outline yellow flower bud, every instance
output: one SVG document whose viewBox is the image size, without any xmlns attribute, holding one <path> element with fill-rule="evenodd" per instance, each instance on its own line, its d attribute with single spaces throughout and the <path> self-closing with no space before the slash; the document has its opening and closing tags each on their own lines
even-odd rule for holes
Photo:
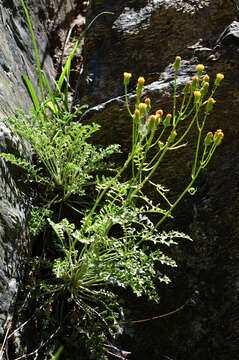
<svg viewBox="0 0 239 360">
<path fill-rule="evenodd" d="M 194 93 L 193 92 L 195 102 L 198 102 L 200 100 L 201 96 L 201 92 L 197 90 L 195 90 Z"/>
<path fill-rule="evenodd" d="M 220 145 L 224 136 L 224 134 L 222 130 L 220 129 L 219 129 L 215 132 L 213 140 L 216 146 Z"/>
<path fill-rule="evenodd" d="M 155 121 L 156 120 L 156 116 L 154 115 L 152 115 L 148 117 L 146 121 L 148 123 L 152 121 Z"/>
<path fill-rule="evenodd" d="M 224 75 L 222 73 L 218 73 L 216 77 L 216 78 L 220 80 L 220 81 L 224 79 Z"/>
<path fill-rule="evenodd" d="M 184 89 L 184 95 L 188 95 L 187 94 L 190 90 L 191 86 L 191 82 L 189 81 L 188 81 L 185 86 Z"/>
<path fill-rule="evenodd" d="M 209 103 L 214 104 L 216 103 L 216 100 L 212 98 L 211 97 L 208 101 Z"/>
<path fill-rule="evenodd" d="M 200 90 L 201 95 L 204 97 L 208 91 L 209 86 L 210 86 L 209 82 L 203 82 L 202 84 L 202 88 Z"/>
<path fill-rule="evenodd" d="M 147 98 L 146 97 L 145 102 L 147 106 L 147 112 L 149 113 L 151 110 L 151 99 L 149 98 Z"/>
<path fill-rule="evenodd" d="M 145 112 L 147 108 L 147 105 L 144 103 L 139 103 L 138 107 L 141 114 Z"/>
<path fill-rule="evenodd" d="M 142 76 L 138 78 L 138 84 L 142 86 L 143 86 L 145 81 L 144 76 L 143 78 Z"/>
<path fill-rule="evenodd" d="M 222 73 L 218 73 L 216 77 L 215 84 L 217 87 L 224 78 L 224 75 Z"/>
<path fill-rule="evenodd" d="M 134 115 L 138 117 L 140 115 L 140 111 L 137 109 L 136 109 L 134 114 L 136 114 Z"/>
<path fill-rule="evenodd" d="M 203 64 L 198 64 L 197 66 L 197 70 L 198 72 L 202 72 L 204 69 L 205 68 Z"/>
<path fill-rule="evenodd" d="M 127 72 L 124 72 L 124 82 L 125 86 L 127 86 L 129 82 L 131 77 L 132 77 L 132 74 Z"/>
<path fill-rule="evenodd" d="M 207 147 L 208 146 L 212 143 L 213 137 L 213 133 L 212 132 L 208 132 L 204 140 L 204 143 Z"/>
<path fill-rule="evenodd" d="M 198 88 L 199 84 L 199 80 L 198 76 L 194 76 L 192 79 L 192 90 L 196 90 L 194 89 Z"/>
<path fill-rule="evenodd" d="M 146 121 L 148 131 L 149 130 L 155 130 L 158 124 L 158 123 L 157 119 L 155 115 L 152 115 L 148 117 Z"/>
<path fill-rule="evenodd" d="M 196 90 L 195 92 L 194 90 L 194 97 L 197 98 L 199 97 L 200 99 L 201 95 L 200 91 Z"/>
<path fill-rule="evenodd" d="M 168 138 L 168 143 L 169 143 L 173 142 L 175 138 L 177 135 L 177 133 L 175 129 L 174 132 L 173 130 Z"/>
<path fill-rule="evenodd" d="M 213 109 L 213 105 L 216 103 L 215 99 L 211 98 L 209 98 L 207 102 L 206 107 L 207 112 L 209 112 Z"/>
<path fill-rule="evenodd" d="M 209 75 L 206 74 L 203 78 L 204 81 L 207 82 L 208 82 L 210 78 Z"/>
<path fill-rule="evenodd" d="M 142 93 L 144 89 L 143 85 L 144 85 L 145 80 L 142 76 L 138 78 L 138 80 L 136 88 L 137 98 L 140 99 L 142 95 Z"/>
<path fill-rule="evenodd" d="M 160 116 L 164 115 L 163 114 L 163 110 L 161 109 L 160 109 L 156 111 L 156 114 Z"/>
<path fill-rule="evenodd" d="M 156 119 L 158 122 L 159 125 L 162 119 L 163 111 L 164 110 L 160 109 L 156 111 L 155 115 Z"/>
<path fill-rule="evenodd" d="M 172 117 L 172 114 L 167 114 L 163 122 L 163 125 L 166 127 L 170 126 L 170 122 Z"/>
<path fill-rule="evenodd" d="M 174 67 L 175 71 L 178 71 L 179 67 L 180 69 L 181 57 L 180 56 L 176 56 L 174 64 Z"/>
</svg>

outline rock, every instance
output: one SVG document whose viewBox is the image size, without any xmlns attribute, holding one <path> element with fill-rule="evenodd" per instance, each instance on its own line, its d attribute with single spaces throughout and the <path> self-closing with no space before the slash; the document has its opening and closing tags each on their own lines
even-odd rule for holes
<svg viewBox="0 0 239 360">
<path fill-rule="evenodd" d="M 88 12 L 88 21 L 92 20 L 96 15 L 103 11 L 110 11 L 115 14 L 101 16 L 89 31 L 84 52 L 84 70 L 80 80 L 78 98 L 82 103 L 86 103 L 92 106 L 119 95 L 123 95 L 122 72 L 127 71 L 133 74 L 133 87 L 139 75 L 145 76 L 148 82 L 155 81 L 173 59 L 176 53 L 186 60 L 193 58 L 196 49 L 205 48 L 212 49 L 220 35 L 230 23 L 232 16 L 236 16 L 236 11 L 231 2 L 227 1 L 210 1 L 206 0 L 198 2 L 194 1 L 152 1 L 140 0 L 122 1 L 118 4 L 101 0 L 90 1 Z"/>
<path fill-rule="evenodd" d="M 178 271 L 170 274 L 173 281 L 172 285 L 165 287 L 159 286 L 162 301 L 157 307 L 142 300 L 129 298 L 128 305 L 134 318 L 140 319 L 168 312 L 178 307 L 191 297 L 196 306 L 188 305 L 177 315 L 143 325 L 135 327 L 133 340 L 126 335 L 122 338 L 123 348 L 132 352 L 132 359 L 186 359 L 197 360 L 201 358 L 225 360 L 237 359 L 239 343 L 238 305 L 239 291 L 238 243 L 239 209 L 238 201 L 239 191 L 239 156 L 238 147 L 239 141 L 238 118 L 239 96 L 239 47 L 237 37 L 238 13 L 234 2 L 227 0 L 190 0 L 149 0 L 123 0 L 119 3 L 102 0 L 91 0 L 88 9 L 88 22 L 102 11 L 112 11 L 114 15 L 103 15 L 94 25 L 86 38 L 84 52 L 84 67 L 76 95 L 76 103 L 87 103 L 90 107 L 81 120 L 85 122 L 97 122 L 103 127 L 94 141 L 105 144 L 120 142 L 125 153 L 130 149 L 130 125 L 124 102 L 123 71 L 132 72 L 133 76 L 129 93 L 130 104 L 134 105 L 136 81 L 141 74 L 146 80 L 144 95 L 151 98 L 154 110 L 160 107 L 166 112 L 172 112 L 173 61 L 177 54 L 183 58 L 181 69 L 178 74 L 179 88 L 177 97 L 179 102 L 182 85 L 191 78 L 198 63 L 203 63 L 213 82 L 217 73 L 224 73 L 225 78 L 215 95 L 216 101 L 215 111 L 211 113 L 205 132 L 222 128 L 226 136 L 209 166 L 201 175 L 196 185 L 198 190 L 195 196 L 186 195 L 174 213 L 175 219 L 165 224 L 165 228 L 174 228 L 190 234 L 194 240 L 193 244 L 183 243 L 175 250 L 169 249 L 178 262 Z M 163 163 L 155 180 L 171 189 L 170 196 L 174 198 L 189 180 L 196 129 L 190 135 L 187 147 L 171 153 Z M 199 297 L 194 300 L 195 289 Z"/>
<path fill-rule="evenodd" d="M 24 156 L 30 157 L 29 147 L 13 133 L 4 121 L 4 117 L 13 115 L 17 108 L 22 109 L 27 112 L 33 106 L 21 79 L 21 74 L 26 74 L 31 80 L 35 89 L 39 88 L 32 41 L 20 0 L 4 0 L 0 6 L 0 112 L 1 116 L 0 123 L 0 152 L 20 153 Z M 31 210 L 31 189 L 24 188 L 21 173 L 21 181 L 19 181 L 19 173 L 16 169 L 1 161 L 0 166 L 0 336 L 4 333 L 7 323 L 12 317 L 17 290 L 22 278 L 22 272 L 24 264 L 22 260 L 29 251 L 29 238 L 27 230 L 27 219 Z M 41 64 L 52 84 L 55 74 L 52 59 L 49 53 L 49 38 L 57 28 L 66 25 L 66 21 L 73 9 L 73 2 L 69 0 L 60 3 L 56 0 L 46 1 L 27 0 L 26 4 L 30 13 L 38 47 Z"/>
</svg>

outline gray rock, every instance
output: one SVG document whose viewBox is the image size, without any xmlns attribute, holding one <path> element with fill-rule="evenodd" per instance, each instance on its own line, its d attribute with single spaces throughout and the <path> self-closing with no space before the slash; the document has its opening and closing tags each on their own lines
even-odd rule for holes
<svg viewBox="0 0 239 360">
<path fill-rule="evenodd" d="M 32 41 L 20 0 L 2 0 L 0 7 L 0 135 L 0 152 L 8 152 L 21 154 L 27 157 L 31 156 L 29 147 L 23 141 L 13 134 L 11 130 L 4 121 L 4 117 L 13 115 L 17 108 L 22 109 L 27 112 L 33 106 L 21 79 L 21 74 L 28 75 L 35 89 L 39 89 Z M 1 160 L 0 165 L 0 336 L 4 333 L 7 323 L 12 317 L 18 286 L 21 281 L 24 264 L 22 259 L 29 253 L 29 237 L 27 231 L 27 219 L 31 210 L 31 189 L 26 189 L 23 185 L 23 180 L 18 171 Z M 60 2 L 56 0 L 46 1 L 27 0 L 26 4 L 30 12 L 40 56 L 42 66 L 52 84 L 55 74 L 52 59 L 49 53 L 49 38 L 56 29 L 66 25 L 66 19 L 73 9 L 71 0 Z"/>
<path fill-rule="evenodd" d="M 191 1 L 170 1 L 162 0 L 158 1 L 134 0 L 128 1 L 124 0 L 119 3 L 100 0 L 90 2 L 88 13 L 88 22 L 102 11 L 112 11 L 114 15 L 104 15 L 98 19 L 88 34 L 84 51 L 84 70 L 79 83 L 78 101 L 94 106 L 111 98 L 123 94 L 122 76 L 124 71 L 131 72 L 133 76 L 132 84 L 135 84 L 136 80 L 140 75 L 144 76 L 148 82 L 155 81 L 177 54 L 187 60 L 192 59 L 196 49 L 205 48 L 213 48 L 219 36 L 225 29 L 232 18 L 236 16 L 236 10 L 231 2 L 215 0 Z"/>
<path fill-rule="evenodd" d="M 130 148 L 130 122 L 124 103 L 123 71 L 132 72 L 133 76 L 129 91 L 129 101 L 133 106 L 135 98 L 135 87 L 138 76 L 143 75 L 146 80 L 144 96 L 151 96 L 153 111 L 160 107 L 166 112 L 172 112 L 172 87 L 173 75 L 172 66 L 176 55 L 180 55 L 184 60 L 178 78 L 179 82 L 178 101 L 180 100 L 180 90 L 184 82 L 191 78 L 198 63 L 203 63 L 213 82 L 217 72 L 224 73 L 225 77 L 215 96 L 217 101 L 214 112 L 209 117 L 205 133 L 210 130 L 223 129 L 225 137 L 209 167 L 204 170 L 197 183 L 198 190 L 195 196 L 187 195 L 174 213 L 175 220 L 164 225 L 169 229 L 174 228 L 190 234 L 195 242 L 191 244 L 181 244 L 175 252 L 168 250 L 178 261 L 178 271 L 170 274 L 173 281 L 172 285 L 165 288 L 159 287 L 161 294 L 161 303 L 157 307 L 152 305 L 146 306 L 144 301 L 129 298 L 128 305 L 135 319 L 141 319 L 167 312 L 182 305 L 188 297 L 192 296 L 196 306 L 188 306 L 174 317 L 170 317 L 134 328 L 135 338 L 130 342 L 127 337 L 123 338 L 124 348 L 132 352 L 134 359 L 205 359 L 231 360 L 238 358 L 239 339 L 238 306 L 239 293 L 238 289 L 239 269 L 238 265 L 239 189 L 239 154 L 238 150 L 239 140 L 238 119 L 239 97 L 239 48 L 237 37 L 237 10 L 232 1 L 208 0 L 148 0 L 123 0 L 119 3 L 105 0 L 91 0 L 88 12 L 88 22 L 101 11 L 112 11 L 115 15 L 105 15 L 94 25 L 85 41 L 84 56 L 84 67 L 76 96 L 76 103 L 89 103 L 90 107 L 82 118 L 83 122 L 98 122 L 102 127 L 95 140 L 100 143 L 120 143 L 126 153 Z M 171 189 L 170 196 L 174 200 L 189 178 L 196 133 L 194 129 L 188 140 L 188 147 L 170 153 L 154 180 Z M 233 36 L 237 41 L 227 41 L 228 35 Z M 193 295 L 195 290 L 200 292 L 197 300 Z"/>
</svg>

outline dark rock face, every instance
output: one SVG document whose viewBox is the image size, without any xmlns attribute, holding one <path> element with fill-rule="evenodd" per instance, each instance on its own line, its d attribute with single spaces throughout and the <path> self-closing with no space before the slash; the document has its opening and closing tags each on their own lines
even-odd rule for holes
<svg viewBox="0 0 239 360">
<path fill-rule="evenodd" d="M 196 64 L 203 63 L 206 67 L 206 71 L 213 79 L 219 71 L 226 76 L 216 94 L 216 102 L 215 110 L 209 117 L 206 131 L 222 128 L 226 137 L 209 166 L 205 169 L 197 183 L 198 190 L 195 196 L 187 195 L 175 211 L 175 220 L 164 226 L 188 232 L 194 240 L 193 244 L 181 243 L 174 255 L 178 263 L 178 271 L 171 274 L 172 286 L 160 287 L 162 302 L 156 307 L 151 304 L 147 306 L 139 299 L 129 306 L 135 319 L 145 318 L 169 311 L 181 305 L 197 290 L 199 294 L 195 306 L 187 306 L 175 316 L 133 327 L 134 339 L 130 339 L 125 335 L 122 340 L 124 348 L 132 352 L 131 359 L 145 359 L 198 360 L 202 357 L 207 360 L 234 360 L 238 359 L 239 337 L 238 313 L 239 309 L 239 251 L 238 244 L 239 210 L 238 200 L 239 192 L 239 132 L 238 128 L 239 90 L 239 66 L 238 19 L 239 15 L 234 1 L 204 0 L 157 0 L 133 0 L 123 1 L 91 0 L 88 11 L 88 21 L 102 11 L 112 11 L 115 15 L 103 15 L 91 30 L 85 42 L 84 70 L 80 81 L 76 101 L 89 104 L 90 108 L 83 117 L 83 121 L 101 123 L 102 129 L 96 140 L 102 143 L 120 143 L 125 151 L 130 147 L 130 130 L 129 121 L 124 104 L 123 87 L 123 71 L 132 72 L 133 76 L 129 100 L 133 105 L 135 97 L 135 85 L 139 74 L 146 78 L 145 95 L 151 98 L 154 110 L 161 107 L 166 112 L 172 111 L 173 62 L 176 55 L 180 55 L 183 59 L 178 78 L 179 88 L 194 75 Z M 187 147 L 171 153 L 161 167 L 161 174 L 155 180 L 172 189 L 171 195 L 174 199 L 190 177 L 191 162 L 195 135 L 193 130 Z"/>
<path fill-rule="evenodd" d="M 0 123 L 0 151 L 20 153 L 24 156 L 29 156 L 29 148 L 18 137 L 14 136 L 9 127 L 4 123 L 3 118 L 13 114 L 18 107 L 27 112 L 32 105 L 29 97 L 21 80 L 21 74 L 26 74 L 31 80 L 35 88 L 38 89 L 34 52 L 31 38 L 20 1 L 12 0 L 2 0 L 0 7 L 0 112 L 1 116 Z M 27 217 L 30 210 L 30 189 L 22 188 L 22 175 L 17 173 L 15 168 L 9 166 L 1 161 L 0 166 L 0 334 L 2 335 L 5 327 L 12 316 L 14 303 L 22 273 L 22 258 L 27 254 L 29 247 L 26 226 Z M 51 80 L 55 77 L 52 60 L 49 54 L 49 41 L 48 37 L 56 28 L 64 25 L 67 16 L 71 11 L 73 2 L 69 1 L 60 2 L 56 0 L 45 1 L 27 0 L 26 4 L 30 13 L 38 46 L 41 63 L 47 75 Z M 18 180 L 21 175 L 21 181 Z"/>
<path fill-rule="evenodd" d="M 102 11 L 112 11 L 114 15 L 103 15 L 94 26 L 87 38 L 87 44 L 85 48 L 85 63 L 80 90 L 80 100 L 94 106 L 99 102 L 103 102 L 122 93 L 122 71 L 133 72 L 135 82 L 139 75 L 146 76 L 148 83 L 156 80 L 172 60 L 177 53 L 184 59 L 192 59 L 196 52 L 206 60 L 211 54 L 212 49 L 220 35 L 236 15 L 236 11 L 231 2 L 227 0 L 223 1 L 180 1 L 145 1 L 147 0 L 114 2 L 97 0 L 90 2 L 88 13 L 89 20 Z"/>
</svg>

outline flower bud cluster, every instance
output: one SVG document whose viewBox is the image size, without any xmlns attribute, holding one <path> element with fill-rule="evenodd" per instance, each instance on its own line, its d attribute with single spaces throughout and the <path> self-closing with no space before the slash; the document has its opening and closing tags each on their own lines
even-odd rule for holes
<svg viewBox="0 0 239 360">
<path fill-rule="evenodd" d="M 151 115 L 147 118 L 146 123 L 148 127 L 148 129 L 156 128 L 161 122 L 162 120 L 163 111 L 164 110 L 160 109 L 159 110 L 158 109 L 154 115 Z"/>
<path fill-rule="evenodd" d="M 216 146 L 220 145 L 224 136 L 223 130 L 219 129 L 213 134 L 212 132 L 208 132 L 204 140 L 204 143 L 207 147 L 208 146 L 212 144 L 212 141 Z"/>
<path fill-rule="evenodd" d="M 154 115 L 149 115 L 151 110 L 151 98 L 146 98 L 143 103 L 140 100 L 144 87 L 145 79 L 141 75 L 138 79 L 136 89 L 137 97 L 136 108 L 133 116 L 135 120 L 140 123 L 144 117 L 145 120 L 144 126 L 149 130 L 155 129 L 161 122 L 165 128 L 171 126 L 172 114 L 168 113 L 163 120 L 163 110 L 159 109 Z M 195 104 L 206 106 L 206 112 L 208 113 L 212 111 L 213 107 L 216 102 L 212 95 L 204 102 L 202 102 L 203 98 L 208 92 L 210 85 L 209 81 L 210 79 L 209 75 L 205 74 L 201 80 L 202 75 L 205 68 L 203 64 L 198 64 L 196 68 L 197 72 L 195 76 L 192 77 L 192 80 L 187 82 L 183 90 L 185 97 L 189 92 L 193 96 Z M 208 146 L 213 143 L 215 146 L 219 146 L 224 136 L 221 128 L 214 133 L 208 132 L 204 140 L 204 144 Z M 175 58 L 174 67 L 176 73 L 181 66 L 181 57 L 178 56 Z M 132 74 L 124 71 L 124 83 L 126 87 L 129 84 Z M 224 74 L 218 73 L 214 83 L 216 88 L 224 78 Z M 173 130 L 169 136 L 168 141 L 172 142 L 177 135 L 176 130 Z M 216 89 L 211 93 L 213 94 Z"/>
<path fill-rule="evenodd" d="M 205 70 L 205 66 L 202 64 L 198 64 L 196 67 L 197 71 L 196 75 L 192 77 L 192 82 L 188 81 L 185 86 L 183 91 L 184 95 L 187 95 L 191 90 L 193 93 L 195 102 L 199 102 L 200 98 L 202 100 L 203 98 L 207 93 L 209 89 L 210 85 L 209 81 L 210 79 L 209 75 L 207 74 L 204 75 L 200 87 L 200 79 L 204 70 Z M 224 78 L 224 75 L 220 73 L 217 73 L 215 81 L 215 84 L 217 87 Z M 214 101 L 213 101 L 209 99 L 208 102 L 209 103 L 208 107 L 208 111 L 211 111 Z M 200 91 L 200 95 L 199 97 L 199 93 Z"/>
</svg>

